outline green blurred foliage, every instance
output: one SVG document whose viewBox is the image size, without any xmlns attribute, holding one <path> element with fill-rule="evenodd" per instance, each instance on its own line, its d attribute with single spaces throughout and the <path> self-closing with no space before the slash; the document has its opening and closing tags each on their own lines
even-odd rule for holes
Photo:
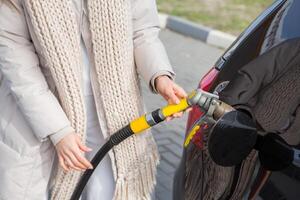
<svg viewBox="0 0 300 200">
<path fill-rule="evenodd" d="M 157 0 L 158 8 L 160 12 L 182 17 L 195 22 L 200 23 L 213 28 L 227 32 L 237 35 L 245 28 L 266 8 L 271 4 L 272 4 L 273 0 Z"/>
</svg>

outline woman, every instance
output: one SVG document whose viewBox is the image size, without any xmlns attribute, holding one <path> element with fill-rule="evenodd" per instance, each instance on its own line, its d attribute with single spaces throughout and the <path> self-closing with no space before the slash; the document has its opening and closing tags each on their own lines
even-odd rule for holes
<svg viewBox="0 0 300 200">
<path fill-rule="evenodd" d="M 69 199 L 80 176 L 80 171 L 92 167 L 88 160 L 103 143 L 104 139 L 144 112 L 139 85 L 138 70 L 153 92 L 159 92 L 170 103 L 176 103 L 187 94 L 172 81 L 174 73 L 169 63 L 164 49 L 158 38 L 159 27 L 155 0 L 107 0 L 103 1 L 91 0 L 55 0 L 51 1 L 41 0 L 1 0 L 0 13 L 0 132 L 1 137 L 0 146 L 1 161 L 0 166 L 0 199 L 39 199 L 48 199 L 51 187 L 51 199 Z M 157 150 L 151 134 L 147 133 L 131 138 L 114 148 L 95 172 L 82 199 L 149 199 L 155 180 L 155 169 L 158 162 Z M 60 166 L 55 170 L 55 149 Z M 183 113 L 179 113 L 172 117 L 180 117 Z M 87 159 L 81 154 L 86 153 Z"/>
</svg>

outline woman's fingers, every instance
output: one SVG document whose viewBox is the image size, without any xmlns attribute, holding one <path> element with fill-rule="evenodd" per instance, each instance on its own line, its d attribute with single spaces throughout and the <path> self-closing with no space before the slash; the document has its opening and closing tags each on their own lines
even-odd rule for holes
<svg viewBox="0 0 300 200">
<path fill-rule="evenodd" d="M 174 87 L 174 92 L 179 99 L 187 98 L 187 95 L 183 88 L 182 88 L 175 83 L 174 84 L 173 89 Z M 178 112 L 180 113 L 176 113 L 173 115 L 175 118 L 179 118 L 183 116 L 184 112 Z"/>
<path fill-rule="evenodd" d="M 77 141 L 77 142 L 79 149 L 85 152 L 89 152 L 93 150 L 92 149 L 83 144 L 80 139 L 78 140 Z"/>
<path fill-rule="evenodd" d="M 74 153 L 74 155 L 78 161 L 83 167 L 84 165 L 84 169 L 93 169 L 93 167 L 91 163 L 84 157 L 82 156 L 80 152 L 76 152 L 78 153 Z"/>
<path fill-rule="evenodd" d="M 184 90 L 183 88 L 182 88 L 174 82 L 168 77 L 166 75 L 162 75 L 162 76 L 156 78 L 156 87 L 157 91 L 161 94 L 164 99 L 166 99 L 169 105 L 175 104 L 179 104 L 181 99 L 187 98 L 187 94 Z M 174 118 L 179 118 L 183 116 L 183 112 L 179 112 L 174 114 L 173 115 L 166 118 L 166 121 L 169 121 L 173 119 Z"/>
<path fill-rule="evenodd" d="M 173 117 L 178 118 L 182 117 L 183 116 L 183 112 L 181 112 L 173 114 Z"/>
<path fill-rule="evenodd" d="M 59 162 L 61 166 L 64 170 L 65 171 L 69 171 L 69 169 L 65 163 L 65 161 L 62 156 L 58 155 L 60 156 L 58 156 Z"/>
<path fill-rule="evenodd" d="M 59 157 L 59 162 L 61 166 L 62 166 L 65 171 L 69 171 L 70 169 L 71 168 L 75 170 L 80 170 L 91 169 L 93 168 L 91 164 L 87 159 L 82 156 L 79 150 L 78 151 L 77 153 L 73 152 L 71 152 L 65 153 L 60 156 Z"/>
<path fill-rule="evenodd" d="M 62 138 L 61 141 L 56 144 L 56 148 L 58 155 L 60 164 L 64 169 L 68 171 L 69 168 L 76 169 L 74 170 L 79 170 L 92 169 L 92 165 L 91 164 L 82 154 L 84 152 L 88 152 L 92 150 L 84 145 L 81 141 L 80 137 L 76 134 L 75 133 L 71 133 Z"/>
<path fill-rule="evenodd" d="M 192 107 L 188 108 L 185 112 L 189 112 L 192 111 Z"/>
<path fill-rule="evenodd" d="M 89 167 L 87 167 L 82 163 L 79 161 L 78 157 L 80 157 L 80 154 L 79 156 L 77 152 L 76 154 L 73 150 L 72 152 L 68 152 L 67 154 L 68 158 L 72 161 L 74 167 L 81 169 L 79 170 L 84 170 L 88 168 Z"/>
<path fill-rule="evenodd" d="M 184 89 L 179 86 L 175 83 L 174 82 L 174 86 L 173 86 L 175 94 L 178 96 L 176 97 L 182 98 L 186 98 L 187 96 L 187 94 L 184 90 Z"/>
<path fill-rule="evenodd" d="M 93 167 L 91 163 L 84 157 L 82 155 L 78 150 L 76 154 L 75 154 L 77 158 L 85 167 L 89 169 L 93 169 Z M 84 152 L 88 152 L 92 151 L 92 149 L 83 144 L 80 139 L 78 140 L 77 141 L 77 142 L 79 149 L 83 151 Z"/>
<path fill-rule="evenodd" d="M 170 116 L 166 118 L 166 121 L 171 121 L 172 119 L 181 117 L 183 114 L 183 112 L 178 112 L 180 113 L 176 113 L 171 116 Z M 166 98 L 167 100 L 169 105 L 176 104 L 174 101 L 174 99 L 166 97 L 168 98 Z M 179 99 L 180 98 L 176 97 L 178 100 L 179 102 Z M 174 92 L 173 94 L 176 96 Z"/>
<path fill-rule="evenodd" d="M 73 168 L 72 169 L 81 171 L 82 169 L 76 166 L 76 165 L 69 156 L 70 155 L 64 154 L 63 157 L 65 161 L 65 163 L 69 168 Z"/>
<path fill-rule="evenodd" d="M 169 104 L 178 104 L 180 103 L 180 99 L 178 98 L 173 90 L 174 89 L 170 89 L 166 91 L 165 95 L 167 100 Z"/>
<path fill-rule="evenodd" d="M 167 117 L 166 120 L 168 122 L 172 120 L 174 118 L 172 117 Z"/>
</svg>

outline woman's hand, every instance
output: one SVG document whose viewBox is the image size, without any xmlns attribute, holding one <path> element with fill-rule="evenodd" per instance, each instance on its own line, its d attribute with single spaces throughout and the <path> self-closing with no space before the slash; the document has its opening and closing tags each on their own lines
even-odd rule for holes
<svg viewBox="0 0 300 200">
<path fill-rule="evenodd" d="M 77 134 L 73 133 L 71 133 L 67 135 L 62 139 L 55 145 L 57 151 L 59 162 L 62 167 L 65 171 L 69 171 L 71 169 L 77 170 L 81 170 L 92 169 L 93 167 L 91 164 L 83 155 L 84 152 L 88 152 L 92 150 L 83 144 L 80 138 Z"/>
<path fill-rule="evenodd" d="M 155 84 L 157 92 L 169 103 L 167 104 L 177 104 L 179 103 L 181 99 L 186 98 L 187 96 L 186 92 L 179 86 L 175 83 L 166 75 L 161 75 L 163 76 L 158 76 L 155 80 Z M 176 117 L 177 118 L 182 117 L 183 113 L 184 112 L 179 112 L 181 113 L 176 113 L 170 117 L 166 117 L 168 118 L 165 120 L 169 121 L 174 118 Z M 190 111 L 192 109 L 187 109 L 187 111 Z"/>
</svg>

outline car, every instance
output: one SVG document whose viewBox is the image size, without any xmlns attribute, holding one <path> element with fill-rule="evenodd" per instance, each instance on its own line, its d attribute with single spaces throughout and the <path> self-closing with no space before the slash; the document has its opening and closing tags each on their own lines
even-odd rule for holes
<svg viewBox="0 0 300 200">
<path fill-rule="evenodd" d="M 223 183 L 227 172 L 221 173 L 224 177 L 217 182 L 213 180 L 213 171 L 223 170 L 224 169 L 211 163 L 209 156 L 205 152 L 205 141 L 209 135 L 209 130 L 200 130 L 193 139 L 193 144 L 184 150 L 180 164 L 175 174 L 174 187 L 174 199 L 236 199 L 290 200 L 296 200 L 300 199 L 300 171 L 299 167 L 291 166 L 281 171 L 271 172 L 267 170 L 255 159 L 249 161 L 248 156 L 248 164 L 252 166 L 245 169 L 244 162 L 233 167 L 232 175 L 230 181 L 225 189 L 221 191 L 216 189 Z M 240 35 L 235 41 L 216 62 L 209 72 L 201 79 L 198 87 L 203 90 L 211 92 L 222 92 L 226 86 L 232 82 L 243 68 L 252 66 L 264 57 L 263 59 L 273 61 L 272 52 L 284 49 L 284 55 L 288 57 L 290 53 L 289 51 L 295 50 L 293 44 L 300 39 L 300 28 L 299 24 L 300 14 L 300 1 L 294 0 L 277 0 L 259 15 Z M 194 107 L 189 116 L 186 127 L 186 136 L 191 129 L 194 123 L 204 114 L 198 107 Z M 239 184 L 243 180 L 241 176 L 248 176 L 246 185 Z M 205 164 L 214 166 L 211 169 L 203 170 Z M 256 66 L 257 70 L 266 66 Z M 234 84 L 240 84 L 236 79 Z M 243 194 L 237 194 L 239 189 Z M 243 170 L 249 174 L 242 174 Z M 300 91 L 293 92 L 295 94 L 300 93 Z M 300 147 L 298 143 L 294 146 Z M 284 44 L 286 48 L 281 48 Z M 285 60 L 284 56 L 280 59 Z M 276 103 L 272 106 L 276 107 Z"/>
</svg>

